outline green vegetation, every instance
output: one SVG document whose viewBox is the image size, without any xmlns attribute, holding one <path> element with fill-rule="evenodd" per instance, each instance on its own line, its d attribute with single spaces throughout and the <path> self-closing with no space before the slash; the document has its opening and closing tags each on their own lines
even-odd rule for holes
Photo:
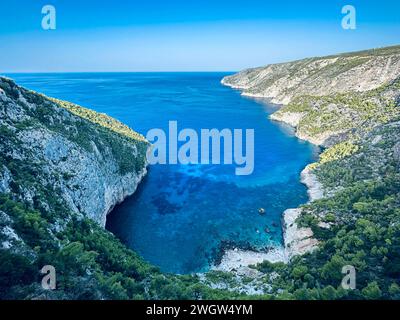
<svg viewBox="0 0 400 320">
<path fill-rule="evenodd" d="M 59 106 L 68 110 L 74 114 L 88 120 L 112 131 L 120 134 L 131 139 L 141 141 L 146 141 L 144 137 L 131 129 L 127 126 L 116 120 L 108 115 L 99 113 L 89 109 L 85 108 L 69 102 L 60 100 L 53 98 L 49 99 L 54 102 Z"/>
<path fill-rule="evenodd" d="M 273 289 L 271 294 L 279 297 L 278 291 L 283 290 L 285 298 L 302 299 L 400 299 L 399 291 L 400 279 L 400 186 L 399 159 L 394 159 L 393 154 L 394 148 L 400 136 L 400 122 L 379 126 L 372 131 L 362 134 L 355 144 L 347 141 L 327 150 L 321 160 L 315 172 L 324 185 L 336 191 L 333 196 L 315 201 L 303 207 L 303 213 L 297 221 L 302 227 L 311 227 L 315 236 L 319 241 L 319 249 L 304 256 L 295 257 L 288 265 L 264 263 L 257 266 L 258 270 L 266 274 L 276 273 L 280 275 L 272 283 Z M 344 290 L 341 286 L 341 281 L 344 276 L 341 272 L 344 265 L 353 265 L 356 270 L 356 290 Z M 380 137 L 385 143 L 376 143 L 376 137 Z"/>
<path fill-rule="evenodd" d="M 139 172 L 145 165 L 146 161 L 145 156 L 149 144 L 142 135 L 135 132 L 127 126 L 116 120 L 108 116 L 79 106 L 71 103 L 47 97 L 43 95 L 21 88 L 19 89 L 26 102 L 18 100 L 18 104 L 30 118 L 16 123 L 15 126 L 18 131 L 23 131 L 29 129 L 38 129 L 42 127 L 58 133 L 65 137 L 66 139 L 74 142 L 86 151 L 93 153 L 96 147 L 101 152 L 105 152 L 106 149 L 111 149 L 110 156 L 114 157 L 119 165 L 119 170 L 122 175 L 131 172 Z M 18 93 L 16 84 L 10 80 L 2 80 L 0 83 L 5 91 L 10 94 Z M 3 125 L 0 129 L 7 137 L 11 146 L 17 143 L 14 138 L 15 134 Z M 60 117 L 59 111 L 57 107 L 68 110 L 63 117 Z M 82 120 L 76 123 L 76 117 L 67 116 L 69 112 L 79 116 Z M 35 104 L 36 108 L 30 108 L 28 104 Z M 4 108 L 14 108 L 5 104 Z M 76 126 L 79 126 L 80 130 L 76 130 Z"/>
<path fill-rule="evenodd" d="M 43 150 L 21 140 L 36 134 L 39 138 L 46 134 L 60 140 L 59 147 L 66 143 L 72 143 L 85 152 L 92 153 L 100 162 L 104 156 L 113 157 L 121 174 L 141 172 L 145 166 L 145 156 L 148 144 L 144 138 L 116 120 L 69 103 L 51 99 L 19 87 L 11 80 L 0 79 L 1 88 L 12 101 L 1 102 L 1 113 L 18 115 L 17 119 L 13 116 L 0 118 L 0 169 L 2 174 L 5 169 L 12 178 L 7 182 L 8 194 L 0 193 L 0 244 L 5 245 L 0 251 L 0 299 L 7 299 L 203 299 L 227 299 L 240 297 L 239 293 L 231 293 L 225 290 L 214 290 L 202 283 L 197 276 L 179 276 L 160 273 L 158 269 L 146 262 L 122 244 L 110 233 L 79 213 L 74 213 L 67 204 L 60 189 L 68 181 L 74 179 L 74 175 L 64 171 L 49 171 L 42 154 Z M 42 289 L 40 269 L 45 265 L 52 265 L 56 268 L 57 290 L 47 291 Z M 66 155 L 56 160 L 61 163 L 68 160 Z M 79 190 L 80 185 L 66 185 Z"/>
<path fill-rule="evenodd" d="M 294 98 L 292 102 L 275 113 L 277 117 L 282 117 L 287 113 L 300 113 L 302 117 L 297 127 L 298 134 L 302 136 L 317 137 L 322 137 L 326 134 L 342 134 L 348 132 L 352 129 L 361 127 L 364 131 L 369 130 L 377 125 L 400 119 L 400 111 L 393 99 L 387 97 L 387 95 L 391 95 L 393 91 L 397 90 L 399 79 L 391 84 L 385 85 L 377 89 L 361 93 L 351 92 L 347 93 L 335 94 L 327 96 L 301 96 Z"/>
<path fill-rule="evenodd" d="M 320 154 L 319 161 L 310 165 L 309 166 L 310 169 L 316 169 L 319 165 L 324 164 L 342 159 L 350 156 L 359 150 L 359 146 L 356 144 L 348 140 L 348 141 L 341 142 L 325 150 L 324 151 L 324 152 Z"/>
<path fill-rule="evenodd" d="M 63 230 L 54 230 L 53 221 L 49 221 L 43 213 L 10 199 L 7 195 L 1 194 L 0 199 L 0 210 L 6 213 L 13 221 L 12 226 L 23 242 L 19 247 L 21 251 L 25 246 L 27 253 L 23 255 L 9 250 L 0 250 L 0 298 L 5 299 L 23 299 L 43 296 L 56 299 L 197 299 L 201 298 L 218 299 L 238 298 L 240 295 L 220 290 L 213 290 L 199 282 L 197 276 L 180 276 L 161 274 L 158 269 L 145 262 L 136 254 L 124 246 L 110 233 L 88 219 L 79 218 L 71 214 L 70 219 Z M 42 276 L 38 271 L 45 265 L 52 265 L 56 268 L 57 276 L 57 290 L 49 292 L 41 289 L 40 285 Z"/>
<path fill-rule="evenodd" d="M 265 262 L 255 267 L 264 274 L 265 289 L 269 286 L 267 298 L 288 299 L 400 299 L 400 239 L 400 114 L 399 101 L 400 77 L 373 90 L 362 91 L 366 81 L 372 88 L 380 77 L 373 78 L 370 73 L 358 82 L 357 76 L 362 72 L 381 71 L 383 61 L 391 69 L 390 63 L 398 60 L 400 46 L 389 47 L 297 61 L 250 70 L 227 78 L 226 82 L 241 86 L 245 93 L 270 96 L 276 101 L 292 101 L 274 114 L 273 118 L 290 123 L 299 120 L 296 129 L 297 136 L 326 147 L 318 162 L 309 166 L 325 189 L 327 197 L 302 206 L 302 213 L 296 222 L 303 227 L 310 227 L 319 243 L 318 249 L 303 256 L 295 256 L 288 265 Z M 356 290 L 345 290 L 340 286 L 344 275 L 341 271 L 344 265 L 353 265 L 356 270 Z M 344 92 L 347 76 L 350 82 L 348 91 Z"/>
<path fill-rule="evenodd" d="M 6 152 L 0 153 L 0 168 L 7 167 L 13 178 L 9 186 L 10 194 L 0 194 L 0 228 L 10 227 L 18 236 L 10 250 L 0 250 L 0 298 L 5 299 L 46 298 L 63 299 L 225 299 L 252 298 L 240 292 L 245 285 L 254 285 L 265 293 L 255 297 L 265 299 L 400 299 L 400 155 L 394 156 L 399 146 L 400 129 L 398 99 L 399 80 L 377 89 L 362 93 L 347 93 L 321 97 L 301 96 L 279 111 L 278 115 L 286 112 L 303 113 L 297 131 L 311 137 L 327 134 L 345 134 L 320 155 L 319 162 L 310 166 L 323 186 L 331 192 L 329 196 L 303 206 L 303 211 L 297 222 L 301 227 L 310 227 L 319 242 L 318 249 L 303 256 L 296 256 L 288 264 L 264 262 L 254 267 L 262 274 L 253 279 L 247 276 L 240 277 L 236 274 L 213 271 L 203 276 L 163 274 L 117 240 L 113 235 L 83 216 L 70 212 L 59 194 L 57 179 L 70 180 L 74 176 L 64 173 L 50 181 L 41 176 L 41 164 L 20 160 Z M 19 148 L 17 135 L 27 130 L 47 128 L 74 142 L 87 152 L 96 153 L 96 149 L 115 158 L 121 173 L 138 172 L 145 164 L 144 155 L 148 145 L 144 138 L 117 121 L 79 106 L 22 90 L 23 98 L 17 103 L 30 117 L 11 127 L 5 119 L 0 125 L 1 146 L 5 151 Z M 40 268 L 47 264 L 56 266 L 58 291 L 42 291 Z M 341 287 L 342 269 L 347 264 L 356 268 L 356 290 L 345 290 Z M 12 81 L 3 80 L 0 88 L 16 99 L 20 96 Z M 31 201 L 21 201 L 19 194 L 30 193 L 35 190 Z M 0 242 L 9 241 L 6 234 L 0 232 Z M 388 48 L 372 54 L 389 54 L 392 49 Z M 56 111 L 62 110 L 66 114 L 62 118 Z M 361 63 L 363 59 L 355 59 L 354 64 Z M 38 108 L 30 108 L 28 104 L 35 104 Z M 132 154 L 138 155 L 132 162 Z M 80 118 L 70 117 L 72 113 Z M 78 124 L 80 130 L 74 130 Z"/>
</svg>

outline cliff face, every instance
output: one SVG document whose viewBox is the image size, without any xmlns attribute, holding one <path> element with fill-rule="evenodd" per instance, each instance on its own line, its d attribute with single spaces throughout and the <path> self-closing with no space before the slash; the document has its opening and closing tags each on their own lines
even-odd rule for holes
<svg viewBox="0 0 400 320">
<path fill-rule="evenodd" d="M 318 162 L 309 165 L 301 172 L 301 180 L 308 188 L 309 202 L 298 208 L 285 210 L 282 217 L 285 264 L 270 264 L 275 261 L 264 255 L 265 261 L 257 265 L 258 278 L 267 278 L 271 295 L 278 295 L 285 290 L 292 292 L 295 299 L 399 299 L 400 259 L 399 255 L 400 241 L 400 80 L 399 60 L 400 46 L 320 58 L 316 58 L 247 70 L 221 80 L 223 84 L 243 90 L 244 95 L 263 97 L 283 106 L 269 118 L 295 126 L 296 135 L 300 138 L 326 147 L 319 157 Z M 343 280 L 342 267 L 352 265 L 357 272 L 357 288 L 353 290 L 342 290 L 339 283 Z M 369 294 L 373 287 L 374 295 Z"/>
<path fill-rule="evenodd" d="M 296 208 L 294 209 L 289 209 L 285 210 L 282 217 L 283 231 L 284 246 L 286 261 L 290 261 L 295 255 L 301 255 L 316 249 L 318 245 L 318 241 L 314 238 L 312 229 L 308 227 L 302 227 L 297 224 L 296 221 L 302 214 L 302 208 Z M 311 171 L 309 167 L 306 167 L 301 173 L 301 182 L 307 186 L 309 199 L 310 202 L 323 198 L 323 186 L 318 180 L 315 174 Z"/>
<path fill-rule="evenodd" d="M 285 122 L 296 128 L 297 137 L 319 145 L 330 146 L 340 141 L 347 139 L 354 129 L 358 127 L 371 128 L 377 125 L 385 123 L 399 114 L 396 104 L 399 100 L 400 52 L 400 46 L 332 56 L 306 59 L 298 61 L 267 66 L 243 71 L 235 75 L 224 78 L 221 83 L 242 90 L 244 95 L 268 98 L 271 102 L 284 105 L 281 109 L 270 117 L 274 120 Z"/>
<path fill-rule="evenodd" d="M 351 185 L 344 182 L 353 179 L 353 183 L 360 183 L 369 179 L 379 181 L 390 172 L 389 165 L 396 156 L 399 144 L 398 126 L 394 125 L 400 118 L 400 46 L 396 46 L 333 56 L 312 58 L 246 70 L 224 78 L 221 83 L 242 90 L 243 95 L 268 98 L 272 103 L 283 105 L 280 109 L 270 116 L 271 119 L 284 122 L 294 127 L 299 138 L 328 148 L 321 154 L 319 162 L 308 166 L 302 173 L 302 181 L 309 189 L 311 208 L 313 201 L 333 196 L 338 190 L 345 192 Z M 327 213 L 328 209 L 315 206 L 319 209 L 310 210 L 309 205 L 304 208 L 288 209 L 283 215 L 284 242 L 286 255 L 289 260 L 296 255 L 312 251 L 316 248 L 319 242 L 314 237 L 313 230 L 325 230 L 331 229 L 334 213 Z M 372 145 L 379 145 L 380 161 L 370 150 Z M 366 159 L 368 160 L 364 167 L 359 164 Z M 311 219 L 314 224 L 312 229 L 308 226 Z M 308 222 L 304 223 L 306 214 Z M 302 225 L 297 223 L 303 219 Z M 383 137 L 382 132 L 388 133 Z"/>
<path fill-rule="evenodd" d="M 400 72 L 400 45 L 399 46 L 378 49 L 333 56 L 311 58 L 285 63 L 269 65 L 257 68 L 244 70 L 235 75 L 226 77 L 222 80 L 223 84 L 243 90 L 244 95 L 270 98 L 273 103 L 286 105 L 296 97 L 304 95 L 320 96 L 350 92 L 363 92 L 375 89 L 396 79 Z"/>
<path fill-rule="evenodd" d="M 113 207 L 135 191 L 139 182 L 146 173 L 146 160 L 145 155 L 148 145 L 144 138 L 117 121 L 105 115 L 62 101 L 49 98 L 18 86 L 10 79 L 0 78 L 0 193 L 9 194 L 14 199 L 44 211 L 61 211 L 57 208 L 62 207 L 78 215 L 90 217 L 104 227 L 107 215 Z"/>
<path fill-rule="evenodd" d="M 109 117 L 67 102 L 46 97 L 18 86 L 11 80 L 0 77 L 0 299 L 79 299 L 83 300 L 128 299 L 198 298 L 198 279 L 168 275 L 161 275 L 159 271 L 121 243 L 118 239 L 104 228 L 107 213 L 118 203 L 135 191 L 139 182 L 146 173 L 146 154 L 149 144 L 143 137 L 121 123 Z M 42 286 L 43 275 L 40 271 L 46 265 L 52 265 L 56 273 L 56 290 L 48 290 Z M 158 283 L 161 276 L 164 284 Z M 173 294 L 167 289 L 173 287 Z M 196 290 L 191 290 L 191 286 L 196 286 Z"/>
</svg>

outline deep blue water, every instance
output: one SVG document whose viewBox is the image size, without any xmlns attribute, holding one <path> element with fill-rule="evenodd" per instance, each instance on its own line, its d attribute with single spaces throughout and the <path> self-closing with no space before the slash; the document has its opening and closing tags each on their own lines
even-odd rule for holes
<svg viewBox="0 0 400 320">
<path fill-rule="evenodd" d="M 168 272 L 187 273 L 207 270 L 212 262 L 220 255 L 221 249 L 231 246 L 260 249 L 281 243 L 281 214 L 286 208 L 295 207 L 307 201 L 306 189 L 299 181 L 300 171 L 317 156 L 317 148 L 294 137 L 292 130 L 285 126 L 271 121 L 266 117 L 277 109 L 261 101 L 242 97 L 239 92 L 221 85 L 220 80 L 226 73 L 72 73 L 68 74 L 14 74 L 9 76 L 22 85 L 45 94 L 76 103 L 113 116 L 144 135 L 151 128 L 167 129 L 169 120 L 178 121 L 178 128 L 209 129 L 255 129 L 255 170 L 251 176 L 236 176 L 232 165 L 158 165 L 149 167 L 149 173 L 136 193 L 113 211 L 107 221 L 107 228 L 147 260 Z M 266 208 L 265 216 L 258 213 L 259 207 Z"/>
</svg>

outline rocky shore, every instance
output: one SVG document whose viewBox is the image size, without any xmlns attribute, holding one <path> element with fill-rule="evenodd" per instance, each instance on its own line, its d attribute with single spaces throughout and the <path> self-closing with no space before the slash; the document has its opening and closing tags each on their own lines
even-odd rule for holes
<svg viewBox="0 0 400 320">
<path fill-rule="evenodd" d="M 280 109 L 270 116 L 270 119 L 285 123 L 295 128 L 295 133 L 297 137 L 317 145 L 329 147 L 347 139 L 359 127 L 375 127 L 383 118 L 379 114 L 391 117 L 396 111 L 385 103 L 388 98 L 393 99 L 397 91 L 396 80 L 400 71 L 400 46 L 395 46 L 345 54 L 311 58 L 285 63 L 268 65 L 261 67 L 248 69 L 222 79 L 222 84 L 241 91 L 242 96 L 261 97 L 275 104 L 281 105 Z M 286 209 L 282 216 L 283 248 L 276 249 L 285 254 L 253 253 L 254 258 L 249 258 L 250 252 L 229 252 L 225 253 L 223 269 L 228 269 L 227 264 L 233 268 L 239 264 L 243 265 L 264 259 L 273 262 L 277 260 L 288 262 L 293 256 L 314 250 L 318 244 L 310 228 L 299 228 L 295 221 L 302 213 L 302 208 Z M 322 198 L 325 190 L 312 170 L 310 165 L 301 172 L 301 182 L 308 187 L 309 202 Z M 369 108 L 359 108 L 358 104 L 369 103 Z M 375 112 L 371 112 L 370 108 L 375 108 Z"/>
<path fill-rule="evenodd" d="M 313 231 L 309 228 L 301 228 L 297 225 L 296 220 L 302 213 L 302 208 L 286 209 L 282 217 L 283 238 L 286 261 L 290 261 L 293 256 L 305 254 L 317 248 L 318 241 L 313 238 Z M 318 180 L 315 174 L 314 175 L 308 166 L 301 173 L 301 182 L 307 186 L 307 191 L 309 198 L 309 202 L 322 198 L 324 194 L 322 185 Z"/>
<path fill-rule="evenodd" d="M 330 291 L 329 299 L 342 299 L 342 295 L 334 291 L 338 281 L 333 276 L 327 281 L 334 265 L 347 264 L 349 252 L 368 269 L 368 285 L 354 294 L 353 298 L 371 298 L 368 293 L 372 285 L 376 290 L 375 298 L 398 298 L 386 284 L 393 280 L 386 270 L 397 267 L 399 261 L 388 258 L 398 251 L 392 229 L 398 219 L 397 213 L 399 194 L 398 160 L 400 156 L 399 130 L 400 46 L 396 46 L 323 57 L 318 57 L 245 70 L 224 78 L 222 84 L 241 91 L 242 95 L 262 98 L 281 107 L 268 118 L 293 126 L 296 137 L 324 148 L 317 163 L 309 165 L 301 172 L 301 182 L 307 186 L 309 201 L 307 206 L 285 210 L 282 215 L 283 245 L 268 252 L 259 252 L 239 250 L 226 251 L 218 270 L 233 271 L 233 275 L 249 293 L 249 282 L 253 288 L 263 287 L 263 294 L 293 292 L 296 299 L 320 299 L 323 286 Z M 376 259 L 377 238 L 368 237 L 368 229 L 377 230 L 386 241 L 380 257 Z M 267 262 L 254 269 L 249 266 L 266 260 L 272 262 L 282 261 L 287 264 L 271 266 Z M 334 250 L 325 244 L 332 239 L 336 244 Z M 350 245 L 355 239 L 360 240 L 355 246 Z M 315 282 L 322 286 L 316 292 Z M 291 258 L 309 253 L 300 259 Z M 317 250 L 317 255 L 311 252 Z"/>
<path fill-rule="evenodd" d="M 240 274 L 248 275 L 252 273 L 249 266 L 258 264 L 264 261 L 268 261 L 272 263 L 280 262 L 287 263 L 293 257 L 297 255 L 301 255 L 316 249 L 319 242 L 313 236 L 313 231 L 309 228 L 301 228 L 297 225 L 296 220 L 301 214 L 302 208 L 286 209 L 282 215 L 282 220 L 283 242 L 282 246 L 271 247 L 264 252 L 248 250 L 242 250 L 238 248 L 226 250 L 223 255 L 221 262 L 217 265 L 212 267 L 212 270 L 227 271 L 234 271 Z M 315 174 L 314 175 L 308 166 L 301 173 L 301 182 L 307 186 L 308 197 L 310 202 L 322 198 L 324 194 L 322 185 L 318 180 Z"/>
<path fill-rule="evenodd" d="M 285 251 L 283 247 L 275 247 L 270 249 L 266 252 L 260 252 L 248 250 L 243 250 L 236 248 L 225 251 L 221 261 L 217 266 L 212 267 L 212 270 L 227 271 L 232 271 L 234 270 L 240 273 L 246 274 L 248 266 L 257 264 L 267 260 L 271 262 L 286 262 L 286 256 Z"/>
</svg>

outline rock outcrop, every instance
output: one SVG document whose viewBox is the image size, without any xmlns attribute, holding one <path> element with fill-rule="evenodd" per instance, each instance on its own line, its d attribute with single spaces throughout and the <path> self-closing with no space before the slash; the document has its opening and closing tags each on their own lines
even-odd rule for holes
<svg viewBox="0 0 400 320">
<path fill-rule="evenodd" d="M 288 209 L 284 212 L 282 217 L 283 223 L 284 245 L 286 261 L 290 261 L 291 258 L 296 255 L 301 255 L 311 251 L 317 248 L 318 241 L 313 237 L 313 231 L 309 228 L 302 228 L 297 225 L 296 220 L 301 215 L 302 209 L 300 208 L 296 208 L 294 209 Z"/>
<path fill-rule="evenodd" d="M 314 250 L 317 248 L 318 242 L 313 236 L 312 228 L 302 228 L 297 225 L 296 220 L 302 213 L 302 208 L 286 209 L 282 216 L 283 240 L 283 245 L 284 245 L 286 261 L 290 261 L 291 258 L 296 255 L 301 255 Z M 310 202 L 323 198 L 324 194 L 323 186 L 318 180 L 316 176 L 308 166 L 301 173 L 301 182 L 306 185 L 309 199 Z"/>
<path fill-rule="evenodd" d="M 358 150 L 356 141 L 366 133 L 400 118 L 400 110 L 397 106 L 400 99 L 400 46 L 395 46 L 333 56 L 310 58 L 292 62 L 271 65 L 245 70 L 223 79 L 222 84 L 241 90 L 243 95 L 267 98 L 270 102 L 282 105 L 280 109 L 269 117 L 274 120 L 286 123 L 295 128 L 297 137 L 328 148 L 321 156 L 320 164 L 350 156 Z M 287 260 L 296 255 L 312 251 L 317 247 L 318 241 L 314 239 L 311 228 L 300 228 L 295 221 L 302 215 L 302 208 L 287 209 L 282 216 L 285 252 Z M 326 190 L 314 171 L 318 164 L 306 167 L 301 174 L 301 181 L 308 187 L 309 202 L 334 194 L 334 190 Z M 393 148 L 393 158 L 399 158 L 399 148 L 397 144 Z"/>
<path fill-rule="evenodd" d="M 301 139 L 309 141 L 314 144 L 328 147 L 347 139 L 352 135 L 353 131 L 361 127 L 365 130 L 385 123 L 399 114 L 399 110 L 395 106 L 400 97 L 399 91 L 400 83 L 400 46 L 384 48 L 333 56 L 313 58 L 292 62 L 245 70 L 234 75 L 226 77 L 222 80 L 223 84 L 240 89 L 244 95 L 268 98 L 271 102 L 284 105 L 279 110 L 269 117 L 273 120 L 284 122 L 296 128 L 296 135 Z"/>
<path fill-rule="evenodd" d="M 223 84 L 242 90 L 244 95 L 248 96 L 269 98 L 272 103 L 287 105 L 295 98 L 303 95 L 322 96 L 338 93 L 370 91 L 397 79 L 400 73 L 400 46 L 384 48 L 324 57 L 309 58 L 292 62 L 268 65 L 263 67 L 248 69 L 231 76 L 226 77 L 222 80 Z"/>
<path fill-rule="evenodd" d="M 134 192 L 146 171 L 147 164 L 145 155 L 149 144 L 143 137 L 117 121 L 105 115 L 59 100 L 48 98 L 42 95 L 25 89 L 17 85 L 10 79 L 0 78 L 0 193 L 8 194 L 14 199 L 45 211 L 59 211 L 55 208 L 60 205 L 77 214 L 91 218 L 104 227 L 106 220 L 106 215 L 119 203 Z"/>
</svg>

